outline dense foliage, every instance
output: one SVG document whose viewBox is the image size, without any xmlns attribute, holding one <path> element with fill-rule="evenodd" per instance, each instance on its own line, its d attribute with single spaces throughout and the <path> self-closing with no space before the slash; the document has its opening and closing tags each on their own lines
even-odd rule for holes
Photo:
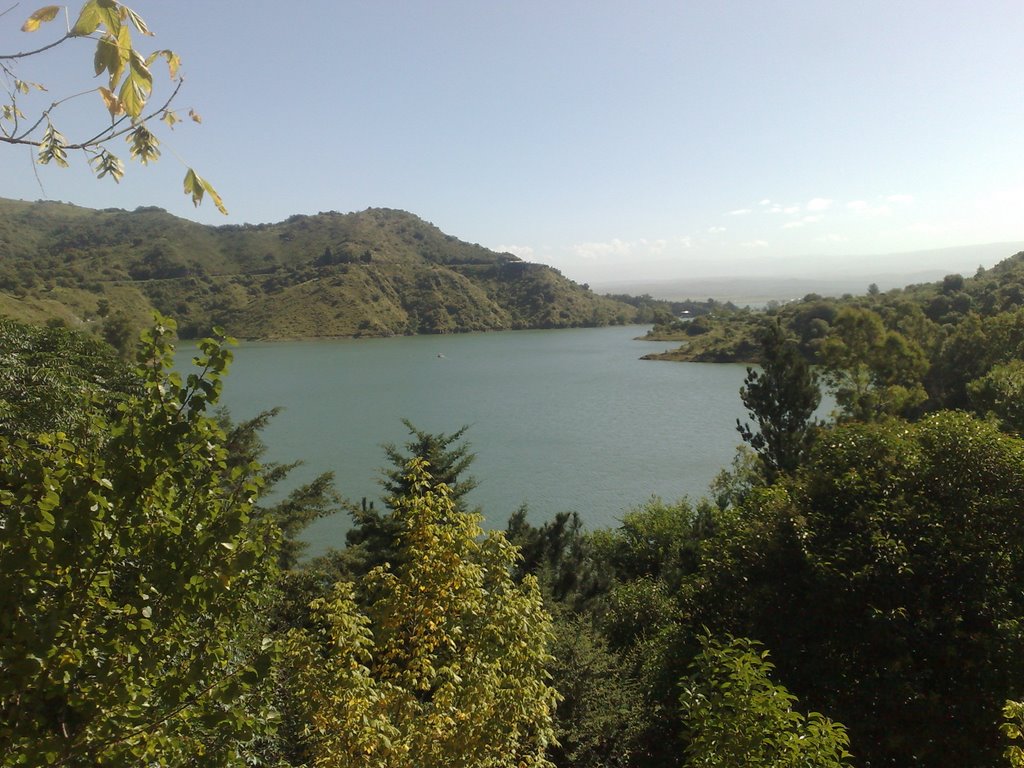
<svg viewBox="0 0 1024 768">
<path fill-rule="evenodd" d="M 0 438 L 0 725 L 0 759 L 5 764 L 121 765 L 161 760 L 170 765 L 200 755 L 217 764 L 242 764 L 245 745 L 267 722 L 255 688 L 271 659 L 260 627 L 274 570 L 275 529 L 251 515 L 261 482 L 252 465 L 229 467 L 223 432 L 205 410 L 215 399 L 229 355 L 213 341 L 202 346 L 202 372 L 184 381 L 170 372 L 169 327 L 157 326 L 142 346 L 139 393 L 120 394 L 114 408 L 104 407 L 102 391 L 81 399 L 73 436 L 58 429 Z"/>
<path fill-rule="evenodd" d="M 751 444 L 714 483 L 710 500 L 648 503 L 625 513 L 614 529 L 587 531 L 573 512 L 536 524 L 520 509 L 503 533 L 484 534 L 466 499 L 474 484 L 465 428 L 435 435 L 413 427 L 404 446 L 384 446 L 383 506 L 342 505 L 326 475 L 269 505 L 258 494 L 284 477 L 292 465 L 259 466 L 261 428 L 273 411 L 239 425 L 211 412 L 229 356 L 220 343 L 203 343 L 201 372 L 185 379 L 169 371 L 168 324 L 148 335 L 134 370 L 103 344 L 65 331 L 0 323 L 0 514 L 0 751 L 4 765 L 194 764 L 554 766 L 640 768 L 685 765 L 920 766 L 1020 764 L 1024 681 L 1024 447 L 1020 406 L 1024 310 L 1013 303 L 1018 258 L 990 274 L 838 303 L 816 299 L 763 316 L 746 312 L 762 362 L 738 394 L 755 423 L 739 429 Z M 346 506 L 354 522 L 346 549 L 304 562 L 298 537 L 307 521 Z M 810 422 L 819 395 L 810 360 L 819 362 L 838 409 L 831 423 Z M 688 322 L 695 339 L 727 322 L 708 314 Z"/>
</svg>

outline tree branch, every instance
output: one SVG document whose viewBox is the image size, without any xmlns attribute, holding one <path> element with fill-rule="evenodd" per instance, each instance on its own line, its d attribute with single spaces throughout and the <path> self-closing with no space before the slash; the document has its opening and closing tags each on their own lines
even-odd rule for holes
<svg viewBox="0 0 1024 768">
<path fill-rule="evenodd" d="M 67 40 L 77 36 L 69 32 L 56 41 L 37 49 L 29 51 L 12 54 L 0 54 L 0 60 L 9 60 L 25 58 L 47 51 L 61 44 Z"/>
</svg>

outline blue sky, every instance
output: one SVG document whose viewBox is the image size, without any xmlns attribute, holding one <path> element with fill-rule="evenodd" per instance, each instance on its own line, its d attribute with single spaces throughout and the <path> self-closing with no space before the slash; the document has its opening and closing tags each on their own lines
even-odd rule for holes
<svg viewBox="0 0 1024 768">
<path fill-rule="evenodd" d="M 28 199 L 50 198 L 93 207 L 161 206 L 181 216 L 212 224 L 279 221 L 292 214 L 383 206 L 409 210 L 464 240 L 554 265 L 579 281 L 848 271 L 854 257 L 1024 238 L 1024 4 L 1013 2 L 823 2 L 553 2 L 265 0 L 137 2 L 131 4 L 158 34 L 141 48 L 171 47 L 182 57 L 187 83 L 178 106 L 200 112 L 204 122 L 163 132 L 164 157 L 149 169 L 131 164 L 121 185 L 91 179 L 85 169 L 40 168 L 38 184 L 25 151 L 0 147 L 0 196 Z M 92 50 L 84 43 L 20 66 L 23 78 L 46 82 L 52 89 L 89 87 Z M 185 162 L 215 184 L 232 214 L 225 220 L 208 204 L 197 210 L 179 191 Z M 17 27 L 36 5 L 23 5 L 0 19 L 0 53 L 24 44 Z M 58 125 L 68 132 L 105 116 L 97 96 L 94 104 L 80 104 Z"/>
</svg>

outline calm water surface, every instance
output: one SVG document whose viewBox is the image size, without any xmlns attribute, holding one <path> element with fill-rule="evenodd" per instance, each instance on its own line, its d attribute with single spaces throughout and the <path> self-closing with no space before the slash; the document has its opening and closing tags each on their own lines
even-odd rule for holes
<svg viewBox="0 0 1024 768">
<path fill-rule="evenodd" d="M 532 521 L 542 522 L 562 510 L 577 510 L 591 528 L 615 525 L 622 513 L 656 495 L 668 500 L 701 496 L 716 473 L 730 462 L 739 439 L 734 421 L 745 414 L 737 394 L 745 374 L 744 366 L 640 361 L 639 356 L 667 345 L 633 340 L 646 329 L 633 327 L 299 342 L 243 343 L 237 348 L 222 400 L 239 420 L 278 405 L 285 409 L 264 432 L 269 461 L 303 460 L 293 479 L 307 480 L 324 471 L 334 471 L 340 493 L 351 499 L 379 499 L 378 472 L 384 461 L 381 443 L 406 441 L 403 416 L 423 430 L 450 432 L 469 424 L 467 438 L 477 456 L 471 473 L 480 481 L 468 500 L 482 508 L 490 526 L 501 527 L 521 504 L 528 504 Z M 341 546 L 350 520 L 342 515 L 317 522 L 306 531 L 313 555 L 328 546 Z"/>
</svg>

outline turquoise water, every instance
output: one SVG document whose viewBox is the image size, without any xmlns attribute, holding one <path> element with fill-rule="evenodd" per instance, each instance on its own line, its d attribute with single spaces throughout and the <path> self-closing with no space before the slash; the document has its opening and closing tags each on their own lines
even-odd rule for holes
<svg viewBox="0 0 1024 768">
<path fill-rule="evenodd" d="M 403 416 L 423 430 L 450 432 L 469 424 L 467 439 L 477 456 L 471 472 L 480 482 L 468 499 L 482 508 L 489 524 L 500 528 L 521 504 L 528 503 L 531 521 L 540 522 L 560 511 L 577 510 L 590 528 L 614 525 L 624 511 L 656 495 L 668 500 L 701 496 L 716 473 L 730 462 L 739 439 L 734 420 L 745 415 L 738 394 L 746 370 L 743 366 L 640 361 L 639 356 L 666 346 L 633 340 L 646 329 L 633 327 L 299 342 L 244 343 L 237 348 L 222 400 L 239 420 L 275 406 L 285 408 L 264 433 L 269 460 L 305 462 L 293 475 L 296 482 L 333 470 L 340 493 L 351 499 L 379 499 L 378 472 L 384 461 L 382 442 L 405 442 Z M 343 544 L 349 521 L 344 515 L 316 522 L 306 533 L 314 552 Z"/>
</svg>

